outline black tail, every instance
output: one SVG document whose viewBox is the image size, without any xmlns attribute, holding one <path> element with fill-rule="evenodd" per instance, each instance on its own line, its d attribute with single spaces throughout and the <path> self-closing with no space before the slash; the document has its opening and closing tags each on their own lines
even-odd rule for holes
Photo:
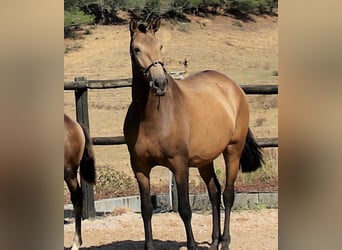
<svg viewBox="0 0 342 250">
<path fill-rule="evenodd" d="M 263 162 L 261 147 L 257 144 L 251 131 L 249 127 L 244 149 L 241 156 L 240 161 L 242 172 L 251 172 L 256 170 L 261 167 L 261 166 L 264 161 Z"/>
<path fill-rule="evenodd" d="M 90 184 L 94 184 L 97 182 L 96 181 L 95 159 L 92 144 L 87 128 L 81 125 L 85 138 L 85 146 L 82 158 L 80 164 L 80 174 L 83 179 Z"/>
</svg>

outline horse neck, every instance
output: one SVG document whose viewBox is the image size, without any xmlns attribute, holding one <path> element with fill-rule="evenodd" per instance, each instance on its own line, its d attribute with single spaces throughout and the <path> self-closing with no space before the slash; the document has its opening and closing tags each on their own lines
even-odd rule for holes
<svg viewBox="0 0 342 250">
<path fill-rule="evenodd" d="M 147 119 L 157 117 L 159 118 L 163 115 L 172 115 L 175 108 L 175 98 L 177 98 L 179 90 L 174 79 L 171 76 L 167 75 L 168 79 L 168 90 L 164 96 L 156 96 L 151 93 L 149 85 L 146 79 L 142 73 L 133 69 L 132 90 L 132 101 L 133 105 L 139 113 L 140 119 Z"/>
<path fill-rule="evenodd" d="M 137 106 L 145 106 L 148 99 L 149 91 L 149 87 L 148 83 L 143 75 L 139 72 L 133 68 L 132 88 L 132 100 L 133 104 L 137 104 Z"/>
</svg>

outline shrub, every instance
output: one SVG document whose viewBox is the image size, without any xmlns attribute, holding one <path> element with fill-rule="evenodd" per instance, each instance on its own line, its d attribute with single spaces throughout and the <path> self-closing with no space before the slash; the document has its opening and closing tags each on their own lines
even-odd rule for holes
<svg viewBox="0 0 342 250">
<path fill-rule="evenodd" d="M 85 13 L 79 10 L 73 10 L 71 11 L 65 11 L 64 14 L 64 28 L 68 27 L 73 26 L 85 25 L 93 23 L 94 19 L 94 17 L 93 16 L 84 14 Z"/>
<path fill-rule="evenodd" d="M 227 2 L 231 10 L 236 11 L 243 13 L 250 13 L 254 11 L 259 5 L 259 0 L 228 0 Z"/>
<path fill-rule="evenodd" d="M 93 16 L 84 14 L 85 13 L 79 10 L 72 10 L 70 11 L 64 11 L 64 36 L 67 37 L 71 35 L 73 30 L 73 27 L 78 27 L 78 26 L 90 24 L 94 22 L 94 18 Z"/>
</svg>

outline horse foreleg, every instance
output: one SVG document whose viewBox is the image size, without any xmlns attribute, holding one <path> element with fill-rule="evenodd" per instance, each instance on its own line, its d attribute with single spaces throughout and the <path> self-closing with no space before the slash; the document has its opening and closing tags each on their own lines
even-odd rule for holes
<svg viewBox="0 0 342 250">
<path fill-rule="evenodd" d="M 235 196 L 234 185 L 238 173 L 240 161 L 240 152 L 239 148 L 234 145 L 228 146 L 228 150 L 223 152 L 226 168 L 226 183 L 225 188 L 223 193 L 223 197 L 225 208 L 225 214 L 224 229 L 221 241 L 221 250 L 228 250 L 231 239 L 230 234 L 230 221 L 231 211 L 234 201 Z"/>
<path fill-rule="evenodd" d="M 135 172 L 135 174 L 139 187 L 140 194 L 141 200 L 141 211 L 144 225 L 145 239 L 145 250 L 154 250 L 153 243 L 152 230 L 151 221 L 153 210 L 150 193 L 150 185 L 149 170 L 147 173 L 141 172 Z"/>
<path fill-rule="evenodd" d="M 187 237 L 187 246 L 189 250 L 193 250 L 197 249 L 197 245 L 194 239 L 191 223 L 192 214 L 189 201 L 189 190 L 188 185 L 189 175 L 189 171 L 188 166 L 184 165 L 178 169 L 174 171 L 175 179 L 177 187 L 178 199 L 178 210 L 181 217 L 185 226 L 186 233 Z"/>
<path fill-rule="evenodd" d="M 200 168 L 199 167 L 199 172 L 202 178 L 206 184 L 207 186 L 208 192 L 212 207 L 212 221 L 213 225 L 212 236 L 212 243 L 210 249 L 213 250 L 217 250 L 220 242 L 221 231 L 220 226 L 220 214 L 221 192 L 221 188 L 216 176 L 214 169 L 213 162 L 208 165 Z"/>
</svg>

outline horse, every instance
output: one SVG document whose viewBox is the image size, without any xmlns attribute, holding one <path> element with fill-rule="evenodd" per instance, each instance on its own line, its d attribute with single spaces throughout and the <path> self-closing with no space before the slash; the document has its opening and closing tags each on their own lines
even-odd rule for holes
<svg viewBox="0 0 342 250">
<path fill-rule="evenodd" d="M 80 170 L 80 175 L 87 183 L 94 185 L 96 180 L 95 165 L 95 159 L 89 134 L 86 128 L 75 121 L 65 114 L 64 115 L 64 180 L 66 183 L 70 192 L 71 200 L 74 209 L 75 223 L 75 232 L 73 240 L 73 244 L 71 250 L 78 250 L 82 243 L 81 228 L 81 224 L 83 204 L 83 194 L 77 178 L 78 167 Z"/>
<path fill-rule="evenodd" d="M 198 249 L 194 238 L 191 223 L 192 214 L 189 202 L 189 167 L 195 167 L 206 184 L 212 207 L 212 241 L 210 249 L 217 249 L 221 243 L 221 249 L 229 249 L 230 237 L 229 227 L 231 210 L 234 200 L 234 184 L 241 165 L 242 172 L 251 172 L 261 167 L 263 160 L 261 148 L 256 142 L 249 127 L 249 110 L 247 98 L 242 89 L 226 75 L 212 70 L 205 70 L 186 77 L 182 80 L 174 80 L 167 71 L 162 60 L 162 45 L 155 35 L 159 28 L 161 21 L 159 16 L 146 23 L 133 18 L 129 23 L 130 37 L 130 53 L 132 69 L 132 87 L 131 92 L 132 100 L 127 112 L 124 123 L 124 136 L 130 156 L 130 163 L 139 187 L 141 202 L 142 217 L 144 226 L 145 240 L 144 249 L 149 250 L 154 249 L 152 233 L 151 218 L 153 214 L 150 191 L 150 173 L 152 168 L 157 165 L 164 166 L 173 172 L 177 188 L 178 198 L 178 210 L 185 227 L 188 250 Z M 221 236 L 220 217 L 221 187 L 214 170 L 213 160 L 223 153 L 226 170 L 226 180 L 223 196 L 225 211 L 224 230 Z"/>
</svg>

